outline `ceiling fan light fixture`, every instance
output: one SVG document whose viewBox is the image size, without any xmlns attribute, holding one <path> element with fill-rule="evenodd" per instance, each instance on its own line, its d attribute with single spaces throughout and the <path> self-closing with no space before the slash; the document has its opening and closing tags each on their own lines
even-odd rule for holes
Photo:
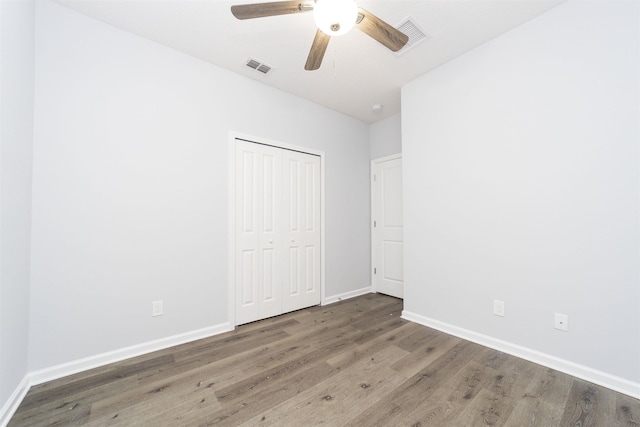
<svg viewBox="0 0 640 427">
<path fill-rule="evenodd" d="M 346 33 L 354 26 L 358 15 L 358 8 L 354 0 L 317 0 L 314 9 L 314 19 L 319 29 L 326 34 L 330 36 L 338 36 Z"/>
</svg>

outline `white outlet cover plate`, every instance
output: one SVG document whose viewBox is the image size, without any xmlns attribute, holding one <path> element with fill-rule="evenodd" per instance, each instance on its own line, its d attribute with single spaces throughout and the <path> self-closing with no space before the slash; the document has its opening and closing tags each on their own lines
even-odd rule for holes
<svg viewBox="0 0 640 427">
<path fill-rule="evenodd" d="M 493 303 L 493 314 L 499 316 L 503 317 L 504 315 L 504 301 L 498 300 L 494 300 Z"/>
<path fill-rule="evenodd" d="M 555 313 L 554 321 L 554 325 L 555 329 L 561 330 L 564 331 L 568 331 L 569 324 L 568 321 L 568 315 L 559 313 Z"/>
<path fill-rule="evenodd" d="M 163 301 L 154 301 L 152 304 L 152 316 L 154 317 L 159 316 L 163 314 Z"/>
</svg>

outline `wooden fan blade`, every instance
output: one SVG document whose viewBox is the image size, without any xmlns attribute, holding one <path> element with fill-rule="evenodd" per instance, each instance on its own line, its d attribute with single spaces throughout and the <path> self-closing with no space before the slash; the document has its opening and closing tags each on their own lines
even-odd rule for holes
<svg viewBox="0 0 640 427">
<path fill-rule="evenodd" d="M 300 0 L 294 1 L 284 1 L 238 5 L 231 6 L 231 12 L 236 18 L 241 20 L 264 17 L 299 13 L 313 10 L 312 5 Z"/>
<path fill-rule="evenodd" d="M 408 41 L 408 36 L 403 33 L 369 12 L 359 7 L 359 14 L 363 18 L 358 17 L 357 27 L 362 31 L 391 50 L 395 52 L 405 46 Z"/>
<path fill-rule="evenodd" d="M 307 61 L 305 65 L 305 70 L 317 70 L 321 64 L 326 50 L 331 37 L 318 29 L 308 56 Z"/>
</svg>

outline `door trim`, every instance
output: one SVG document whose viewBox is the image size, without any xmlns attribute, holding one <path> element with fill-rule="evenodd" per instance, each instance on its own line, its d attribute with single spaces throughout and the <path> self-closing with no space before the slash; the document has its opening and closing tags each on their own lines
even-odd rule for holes
<svg viewBox="0 0 640 427">
<path fill-rule="evenodd" d="M 378 289 L 377 289 L 373 271 L 376 261 L 374 247 L 374 227 L 373 225 L 375 209 L 375 201 L 374 196 L 375 192 L 374 183 L 374 173 L 375 165 L 388 161 L 398 159 L 402 159 L 402 153 L 394 154 L 371 160 L 370 169 L 370 198 L 371 196 L 370 205 L 370 239 L 371 243 L 370 254 L 371 263 L 370 278 L 371 291 L 378 294 Z"/>
<path fill-rule="evenodd" d="M 325 286 L 325 166 L 325 151 L 316 150 L 305 147 L 232 131 L 230 131 L 228 146 L 229 181 L 228 194 L 228 213 L 229 223 L 228 243 L 229 256 L 228 275 L 229 279 L 228 288 L 229 292 L 228 303 L 229 323 L 233 329 L 237 326 L 235 312 L 235 219 L 235 175 L 236 169 L 235 165 L 236 139 L 252 143 L 266 145 L 274 147 L 318 156 L 320 157 L 320 235 L 320 289 L 321 293 L 320 300 L 321 305 L 326 305 Z"/>
</svg>

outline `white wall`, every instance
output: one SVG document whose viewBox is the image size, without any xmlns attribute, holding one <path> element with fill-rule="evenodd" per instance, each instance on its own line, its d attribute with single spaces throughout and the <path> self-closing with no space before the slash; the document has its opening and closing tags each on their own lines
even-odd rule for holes
<svg viewBox="0 0 640 427">
<path fill-rule="evenodd" d="M 639 3 L 631 1 L 586 2 L 570 1 L 442 66 L 405 86 L 402 91 L 405 216 L 405 310 L 415 318 L 551 362 L 640 396 L 639 175 Z M 569 333 L 553 329 L 553 312 L 569 314 Z M 492 315 L 492 299 L 504 300 L 506 308 L 505 318 Z"/>
<path fill-rule="evenodd" d="M 326 152 L 326 296 L 332 296 L 369 286 L 369 166 L 368 125 L 109 26 L 47 1 L 38 2 L 36 16 L 36 96 L 34 160 L 32 281 L 29 368 L 35 370 L 129 346 L 226 323 L 228 319 L 229 241 L 229 131 L 234 131 Z M 164 316 L 151 318 L 151 301 L 164 300 Z"/>
<path fill-rule="evenodd" d="M 27 371 L 29 288 L 32 149 L 33 143 L 34 65 L 34 1 L 0 1 L 0 207 L 0 409 L 0 425 L 9 398 L 26 376 Z"/>
<path fill-rule="evenodd" d="M 370 125 L 370 159 L 372 160 L 395 154 L 402 153 L 401 113 L 398 113 Z"/>
</svg>

